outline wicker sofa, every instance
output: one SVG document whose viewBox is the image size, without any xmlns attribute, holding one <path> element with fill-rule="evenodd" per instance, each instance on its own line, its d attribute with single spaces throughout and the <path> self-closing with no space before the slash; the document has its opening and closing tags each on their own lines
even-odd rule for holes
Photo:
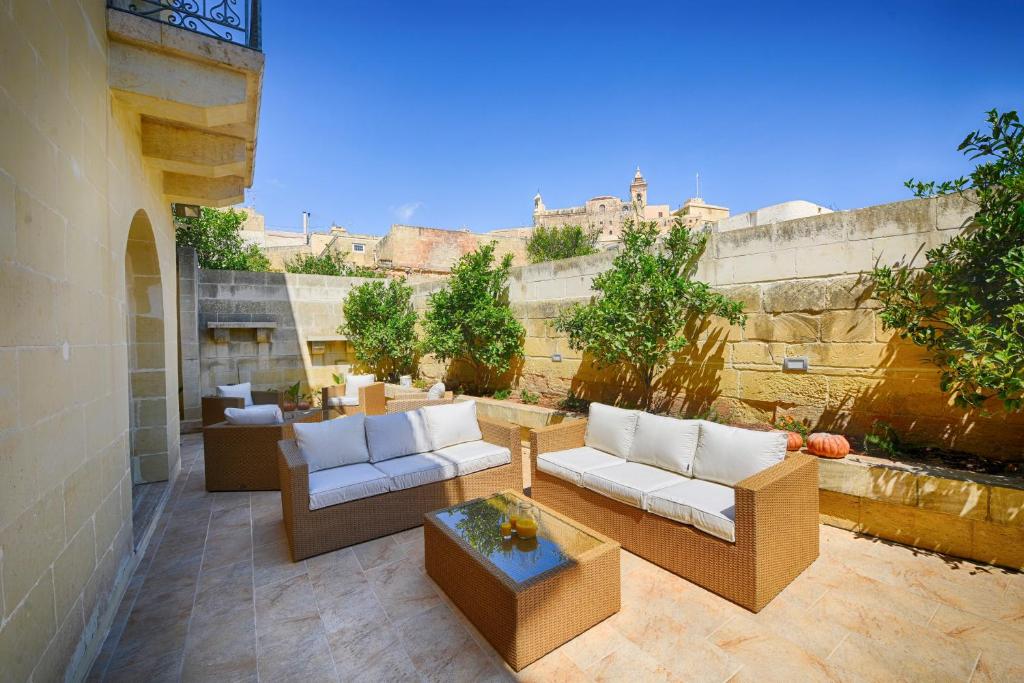
<svg viewBox="0 0 1024 683">
<path fill-rule="evenodd" d="M 350 375 L 344 384 L 323 387 L 321 391 L 322 407 L 339 409 L 346 415 L 364 414 L 369 415 L 382 415 L 386 410 L 385 383 L 375 381 L 374 375 Z"/>
<path fill-rule="evenodd" d="M 205 396 L 201 398 L 202 422 L 203 427 L 225 421 L 224 412 L 226 408 L 245 408 L 245 399 L 237 396 L 216 396 Z M 269 390 L 265 391 L 253 390 L 251 394 L 252 403 L 256 405 L 274 405 L 283 406 L 284 394 L 276 390 Z"/>
<path fill-rule="evenodd" d="M 531 431 L 532 498 L 620 542 L 623 548 L 757 613 L 819 556 L 818 506 L 818 466 L 815 457 L 799 453 L 785 455 L 785 433 L 754 432 L 696 420 L 679 420 L 592 404 L 590 418 L 545 427 Z M 628 425 L 632 417 L 636 426 L 630 432 Z"/>
<path fill-rule="evenodd" d="M 278 461 L 284 523 L 293 561 L 299 560 L 422 525 L 424 513 L 505 489 L 523 490 L 523 464 L 518 426 L 476 417 L 476 402 L 462 402 L 381 416 L 352 416 L 321 422 L 318 430 L 296 424 L 296 439 L 280 440 Z M 330 444 L 328 449 L 316 444 Z"/>
</svg>

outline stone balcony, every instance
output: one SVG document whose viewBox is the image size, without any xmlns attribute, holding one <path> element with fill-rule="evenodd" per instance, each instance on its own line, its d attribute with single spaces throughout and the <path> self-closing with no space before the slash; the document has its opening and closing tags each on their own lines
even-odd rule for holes
<svg viewBox="0 0 1024 683">
<path fill-rule="evenodd" d="M 109 64 L 109 84 L 115 100 L 140 116 L 139 134 L 142 153 L 149 165 L 162 173 L 163 191 L 173 203 L 223 207 L 243 202 L 244 191 L 252 182 L 264 59 L 260 50 L 134 13 L 123 2 L 110 2 L 107 11 L 107 30 L 110 41 Z"/>
</svg>

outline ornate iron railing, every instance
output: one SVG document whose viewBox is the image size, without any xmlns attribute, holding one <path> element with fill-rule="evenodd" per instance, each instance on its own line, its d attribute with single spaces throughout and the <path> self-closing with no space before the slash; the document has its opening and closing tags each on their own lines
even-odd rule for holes
<svg viewBox="0 0 1024 683">
<path fill-rule="evenodd" d="M 107 0 L 107 7 L 128 13 L 257 50 L 261 50 L 262 44 L 260 26 L 260 0 Z"/>
</svg>

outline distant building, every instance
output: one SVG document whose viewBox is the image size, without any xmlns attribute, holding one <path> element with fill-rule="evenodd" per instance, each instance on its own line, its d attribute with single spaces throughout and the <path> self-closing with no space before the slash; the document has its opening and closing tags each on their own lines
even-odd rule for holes
<svg viewBox="0 0 1024 683">
<path fill-rule="evenodd" d="M 566 225 L 580 225 L 586 228 L 597 230 L 599 234 L 599 243 L 613 243 L 620 241 L 624 222 L 638 212 L 644 221 L 655 221 L 664 232 L 671 226 L 675 218 L 679 217 L 690 227 L 706 225 L 728 217 L 730 211 L 724 207 L 707 204 L 700 198 L 690 198 L 680 207 L 674 210 L 667 204 L 648 204 L 648 184 L 638 167 L 629 188 L 629 198 L 624 200 L 618 197 L 607 195 L 594 197 L 581 206 L 558 209 L 547 209 L 539 192 L 534 198 L 533 222 L 535 227 L 556 227 Z"/>
<path fill-rule="evenodd" d="M 794 200 L 731 216 L 719 221 L 716 226 L 719 231 L 727 231 L 775 223 L 823 214 L 832 213 L 831 209 L 803 200 Z"/>
</svg>

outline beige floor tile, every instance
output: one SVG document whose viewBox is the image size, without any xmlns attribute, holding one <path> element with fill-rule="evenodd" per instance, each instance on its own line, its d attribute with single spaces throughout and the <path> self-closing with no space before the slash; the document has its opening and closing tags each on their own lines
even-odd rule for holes
<svg viewBox="0 0 1024 683">
<path fill-rule="evenodd" d="M 631 643 L 627 642 L 598 660 L 585 670 L 593 681 L 605 682 L 632 681 L 665 682 L 680 680 L 663 665 Z"/>
<path fill-rule="evenodd" d="M 578 667 L 585 670 L 592 665 L 618 649 L 630 644 L 629 640 L 606 621 L 600 623 L 562 646 L 559 650 L 565 655 Z"/>
<path fill-rule="evenodd" d="M 483 652 L 461 625 L 447 605 L 440 605 L 397 623 L 397 628 L 404 646 L 418 672 L 427 681 L 473 681 L 508 680 L 506 672 L 499 670 Z"/>
<path fill-rule="evenodd" d="M 392 536 L 369 541 L 352 547 L 355 554 L 362 568 L 368 570 L 402 559 L 405 554 Z"/>
<path fill-rule="evenodd" d="M 712 634 L 708 640 L 736 660 L 743 663 L 744 667 L 737 672 L 735 680 L 778 680 L 827 681 L 831 675 L 831 670 L 824 660 L 802 649 L 797 645 L 761 626 L 749 617 L 735 617 Z"/>
<path fill-rule="evenodd" d="M 983 661 L 983 669 L 990 678 L 995 679 L 1024 681 L 1024 630 L 952 608 L 944 606 L 938 610 L 929 625 L 934 629 L 962 643 L 968 648 L 981 654 Z"/>
<path fill-rule="evenodd" d="M 405 562 L 394 562 L 365 571 L 367 578 L 389 617 L 393 620 L 403 619 L 428 610 L 440 604 L 440 599 L 431 581 L 417 567 Z"/>
<path fill-rule="evenodd" d="M 416 669 L 404 648 L 397 632 L 391 625 L 386 623 L 372 628 L 346 628 L 328 635 L 337 665 L 338 673 L 342 681 L 363 681 L 367 682 L 413 680 L 417 677 Z"/>
<path fill-rule="evenodd" d="M 258 587 L 307 573 L 304 561 L 292 562 L 286 539 L 279 539 L 273 542 L 258 546 L 253 549 L 254 574 L 254 584 Z"/>
<path fill-rule="evenodd" d="M 528 683 L 549 683 L 555 681 L 562 683 L 583 683 L 592 679 L 558 649 L 520 671 L 516 676 L 519 680 Z"/>
</svg>

